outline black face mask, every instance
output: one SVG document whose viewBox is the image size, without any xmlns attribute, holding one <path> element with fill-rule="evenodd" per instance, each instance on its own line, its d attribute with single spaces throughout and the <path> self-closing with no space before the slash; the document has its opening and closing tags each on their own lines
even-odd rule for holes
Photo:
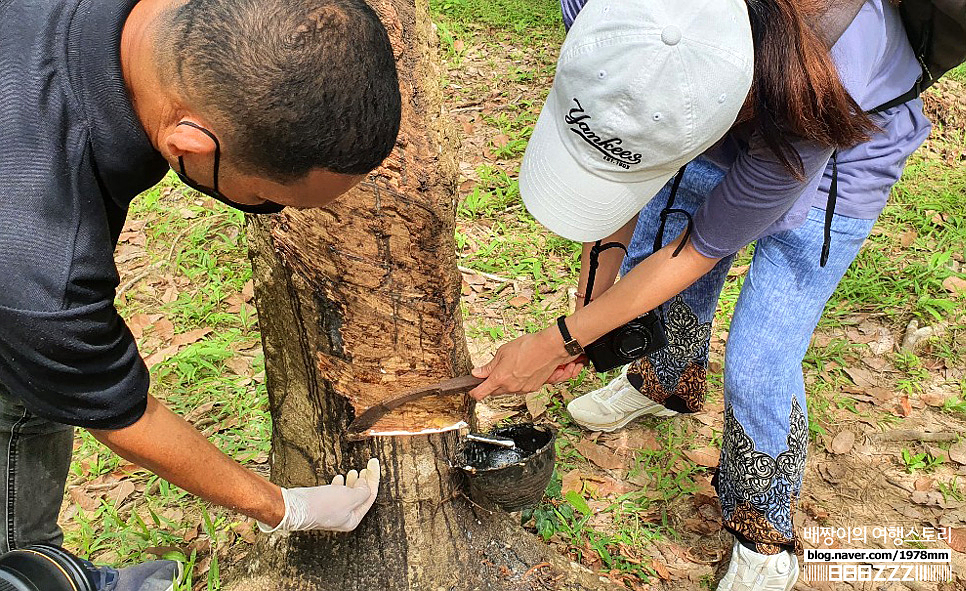
<svg viewBox="0 0 966 591">
<path fill-rule="evenodd" d="M 180 171 L 176 171 L 182 182 L 193 189 L 233 208 L 249 214 L 270 214 L 279 212 L 286 206 L 268 201 L 264 203 L 255 205 L 237 203 L 229 199 L 218 190 L 218 176 L 220 161 L 220 144 L 217 138 L 208 130 L 192 122 L 182 121 L 177 125 L 187 125 L 201 131 L 213 141 L 215 146 L 213 176 L 213 187 L 209 188 L 199 184 L 188 177 L 185 171 L 183 157 L 179 156 L 178 160 Z"/>
</svg>

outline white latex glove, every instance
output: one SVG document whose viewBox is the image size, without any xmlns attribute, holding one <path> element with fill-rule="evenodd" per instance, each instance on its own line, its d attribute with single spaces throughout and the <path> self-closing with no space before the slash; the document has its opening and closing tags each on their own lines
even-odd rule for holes
<svg viewBox="0 0 966 591">
<path fill-rule="evenodd" d="M 289 489 L 281 488 L 285 506 L 285 514 L 278 526 L 271 528 L 260 522 L 258 526 L 262 532 L 322 530 L 349 532 L 356 528 L 373 504 L 377 495 L 380 477 L 380 468 L 378 459 L 372 458 L 361 472 L 351 471 L 344 477 L 340 475 L 335 476 L 330 485 Z"/>
</svg>

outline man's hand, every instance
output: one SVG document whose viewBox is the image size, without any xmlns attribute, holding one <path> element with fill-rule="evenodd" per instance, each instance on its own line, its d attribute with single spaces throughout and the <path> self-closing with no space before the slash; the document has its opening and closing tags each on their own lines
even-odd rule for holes
<svg viewBox="0 0 966 591">
<path fill-rule="evenodd" d="M 374 458 L 369 460 L 367 467 L 360 472 L 351 471 L 344 477 L 338 474 L 329 485 L 301 488 L 281 489 L 285 505 L 285 513 L 280 523 L 272 529 L 259 521 L 259 527 L 262 532 L 323 530 L 349 532 L 356 528 L 373 504 L 377 495 L 380 477 L 380 468 L 378 460 Z"/>
</svg>

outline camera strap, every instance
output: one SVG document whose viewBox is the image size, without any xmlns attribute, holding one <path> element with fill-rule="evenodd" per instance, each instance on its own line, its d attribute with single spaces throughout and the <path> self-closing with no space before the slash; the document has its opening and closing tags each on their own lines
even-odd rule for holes
<svg viewBox="0 0 966 591">
<path fill-rule="evenodd" d="M 589 254 L 590 262 L 587 285 L 585 290 L 584 301 L 585 306 L 589 305 L 592 299 L 593 288 L 595 281 L 597 269 L 599 265 L 599 256 L 602 251 L 612 248 L 619 248 L 623 250 L 626 256 L 628 251 L 624 245 L 618 242 L 611 242 L 604 244 L 599 239 L 592 248 Z"/>
<path fill-rule="evenodd" d="M 688 223 L 684 238 L 671 257 L 677 257 L 692 233 L 693 223 L 691 214 L 685 210 L 673 208 L 674 201 L 684 175 L 687 164 L 679 170 L 674 179 L 666 207 L 660 212 L 660 223 L 654 245 L 655 252 L 662 247 L 664 233 L 667 217 L 672 214 L 679 213 L 687 217 Z M 592 248 L 589 254 L 590 262 L 587 285 L 584 296 L 584 306 L 588 305 L 592 300 L 593 289 L 599 264 L 599 256 L 601 252 L 613 248 L 619 248 L 623 250 L 626 257 L 628 253 L 626 246 L 618 242 L 611 242 L 604 244 L 599 239 Z"/>
<path fill-rule="evenodd" d="M 679 170 L 674 179 L 666 207 L 660 212 L 660 222 L 656 236 L 652 253 L 656 252 L 662 248 L 665 229 L 668 216 L 672 214 L 682 214 L 686 217 L 688 222 L 684 237 L 681 242 L 672 254 L 672 258 L 678 256 L 690 237 L 693 227 L 693 220 L 691 214 L 687 211 L 683 209 L 673 207 L 676 196 L 686 170 L 687 164 Z"/>
</svg>

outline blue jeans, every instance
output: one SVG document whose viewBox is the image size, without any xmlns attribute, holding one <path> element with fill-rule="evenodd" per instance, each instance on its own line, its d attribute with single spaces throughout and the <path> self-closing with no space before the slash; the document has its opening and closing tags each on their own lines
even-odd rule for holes
<svg viewBox="0 0 966 591">
<path fill-rule="evenodd" d="M 826 211 L 814 207 L 801 227 L 760 238 L 755 245 L 754 255 L 735 308 L 726 348 L 724 375 L 725 419 L 720 465 L 714 480 L 719 496 L 725 526 L 741 541 L 758 552 L 772 554 L 795 546 L 792 516 L 801 488 L 808 441 L 807 415 L 802 361 L 825 305 L 876 222 L 835 215 L 833 219 L 831 251 L 826 267 L 819 266 Z M 706 394 L 706 375 L 711 323 L 727 273 L 733 262 L 734 256 L 721 260 L 713 270 L 661 307 L 670 346 L 629 366 L 628 378 L 644 395 L 681 413 L 701 410 Z M 725 175 L 720 169 L 700 159 L 689 165 L 673 206 L 693 213 Z M 661 211 L 667 203 L 669 186 L 643 209 L 621 273 L 625 273 L 651 253 Z M 687 220 L 681 215 L 669 218 L 664 238 L 665 244 L 683 232 Z"/>
</svg>

